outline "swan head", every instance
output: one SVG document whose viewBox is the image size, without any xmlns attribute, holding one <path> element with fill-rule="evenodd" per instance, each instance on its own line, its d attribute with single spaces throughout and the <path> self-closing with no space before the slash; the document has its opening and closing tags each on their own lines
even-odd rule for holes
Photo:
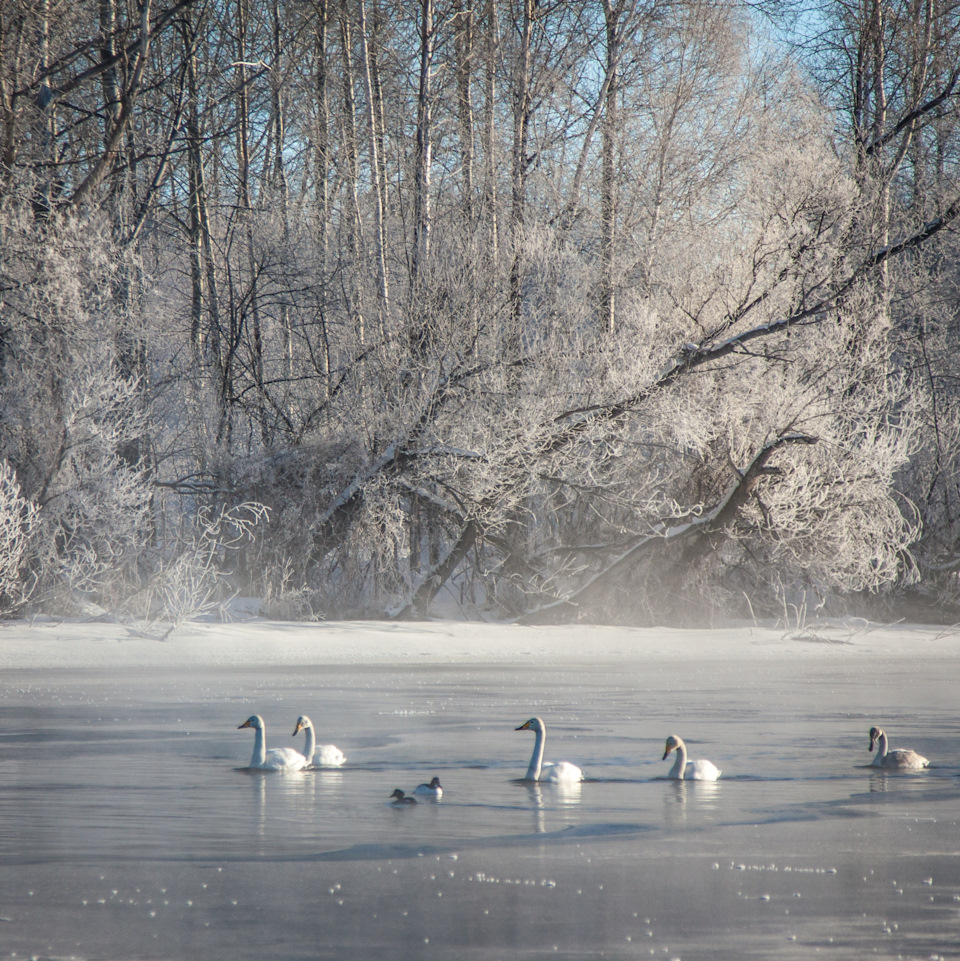
<svg viewBox="0 0 960 961">
<path fill-rule="evenodd" d="M 520 726 L 514 729 L 518 731 L 525 730 L 531 730 L 537 733 L 544 733 L 545 729 L 543 721 L 538 717 L 533 717 Z"/>
<path fill-rule="evenodd" d="M 662 760 L 666 760 L 670 753 L 675 750 L 678 750 L 683 743 L 679 737 L 671 735 L 666 739 L 665 748 Z"/>
<path fill-rule="evenodd" d="M 258 730 L 263 730 L 264 726 L 262 718 L 258 715 L 252 715 L 238 727 L 238 729 L 251 728 Z"/>
<path fill-rule="evenodd" d="M 296 736 L 300 731 L 312 728 L 312 723 L 310 718 L 306 716 L 300 716 L 297 721 L 292 736 Z"/>
<path fill-rule="evenodd" d="M 877 741 L 882 737 L 884 732 L 878 727 L 873 726 L 870 730 L 869 735 L 870 739 L 869 748 L 869 752 L 873 752 Z"/>
</svg>

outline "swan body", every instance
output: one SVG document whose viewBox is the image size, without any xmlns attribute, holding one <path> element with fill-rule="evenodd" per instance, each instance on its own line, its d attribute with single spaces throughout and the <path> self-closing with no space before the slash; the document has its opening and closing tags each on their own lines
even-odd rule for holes
<svg viewBox="0 0 960 961">
<path fill-rule="evenodd" d="M 899 770 L 903 771 L 920 770 L 929 766 L 929 760 L 911 749 L 900 749 L 888 751 L 887 742 L 887 736 L 883 730 L 877 727 L 872 727 L 869 732 L 870 736 L 869 752 L 873 752 L 876 745 L 877 749 L 870 766 L 890 770 Z"/>
<path fill-rule="evenodd" d="M 309 716 L 299 716 L 293 733 L 293 737 L 304 730 L 306 739 L 304 755 L 309 765 L 321 767 L 337 767 L 342 766 L 346 759 L 342 751 L 337 747 L 331 744 L 316 746 L 315 730 Z"/>
<path fill-rule="evenodd" d="M 255 729 L 255 743 L 249 767 L 253 769 L 281 772 L 290 772 L 302 770 L 307 766 L 307 760 L 305 756 L 291 748 L 277 748 L 266 750 L 265 745 L 265 726 L 262 718 L 258 715 L 253 715 L 244 722 L 237 729 L 251 728 Z"/>
<path fill-rule="evenodd" d="M 405 793 L 397 787 L 390 796 L 394 805 L 412 805 L 418 803 L 415 797 L 405 795 Z"/>
<path fill-rule="evenodd" d="M 676 759 L 667 776 L 672 779 L 684 779 L 710 781 L 715 781 L 721 776 L 721 771 L 711 762 L 707 760 L 687 761 L 687 751 L 684 741 L 679 737 L 672 735 L 666 739 L 665 748 L 662 760 L 666 760 L 672 751 L 676 751 Z"/>
<path fill-rule="evenodd" d="M 433 777 L 429 783 L 424 783 L 417 786 L 414 793 L 418 795 L 424 795 L 437 798 L 442 797 L 443 789 L 438 777 Z"/>
<path fill-rule="evenodd" d="M 543 781 L 568 784 L 583 781 L 583 773 L 580 768 L 570 762 L 543 762 L 543 757 L 545 742 L 545 724 L 538 716 L 530 719 L 515 730 L 531 730 L 535 732 L 536 738 L 534 748 L 525 778 L 529 781 Z"/>
</svg>

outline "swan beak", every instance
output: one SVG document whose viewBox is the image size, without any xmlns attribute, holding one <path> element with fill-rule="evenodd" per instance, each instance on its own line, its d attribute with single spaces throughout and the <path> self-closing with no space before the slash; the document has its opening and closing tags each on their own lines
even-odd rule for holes
<svg viewBox="0 0 960 961">
<path fill-rule="evenodd" d="M 302 729 L 302 724 L 298 721 L 294 729 L 292 736 L 296 736 Z"/>
<path fill-rule="evenodd" d="M 249 719 L 248 720 L 244 722 L 240 725 L 239 724 L 238 729 L 242 729 L 246 728 L 251 727 L 251 725 Z"/>
<path fill-rule="evenodd" d="M 517 731 L 527 730 L 530 729 L 530 723 L 529 721 L 514 729 Z"/>
<path fill-rule="evenodd" d="M 664 753 L 662 759 L 662 760 L 666 760 L 668 758 L 670 751 L 668 748 Z"/>
</svg>

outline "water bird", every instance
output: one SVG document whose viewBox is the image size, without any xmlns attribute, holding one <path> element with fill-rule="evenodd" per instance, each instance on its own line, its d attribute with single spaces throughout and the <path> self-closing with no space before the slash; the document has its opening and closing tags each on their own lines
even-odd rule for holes
<svg viewBox="0 0 960 961">
<path fill-rule="evenodd" d="M 687 761 L 687 748 L 681 737 L 670 735 L 665 741 L 665 749 L 662 760 L 666 760 L 672 751 L 676 751 L 677 755 L 674 763 L 667 776 L 672 779 L 684 779 L 714 781 L 720 777 L 721 771 L 711 762 L 707 760 Z"/>
<path fill-rule="evenodd" d="M 393 801 L 393 805 L 412 805 L 418 803 L 415 797 L 405 795 L 405 794 L 401 789 L 397 788 L 393 792 L 390 797 Z"/>
<path fill-rule="evenodd" d="M 876 745 L 877 749 L 870 766 L 884 769 L 905 771 L 912 770 L 920 770 L 929 766 L 929 760 L 911 749 L 899 749 L 888 751 L 887 735 L 880 727 L 871 727 L 869 734 L 870 738 L 869 751 L 873 752 Z"/>
<path fill-rule="evenodd" d="M 443 789 L 438 777 L 434 776 L 429 783 L 422 783 L 416 787 L 414 794 L 430 796 L 437 798 L 442 797 Z"/>
<path fill-rule="evenodd" d="M 338 767 L 343 765 L 346 759 L 342 751 L 334 745 L 328 744 L 317 746 L 315 732 L 311 719 L 304 715 L 298 718 L 293 734 L 294 738 L 301 731 L 305 732 L 305 746 L 304 755 L 308 763 L 320 767 Z"/>
<path fill-rule="evenodd" d="M 546 730 L 543 720 L 538 717 L 533 717 L 514 730 L 531 730 L 535 732 L 536 738 L 532 755 L 524 780 L 533 781 L 545 781 L 555 783 L 571 783 L 583 781 L 583 773 L 580 768 L 569 762 L 543 762 Z"/>
<path fill-rule="evenodd" d="M 253 715 L 237 727 L 238 729 L 251 728 L 255 729 L 255 739 L 253 752 L 249 768 L 281 772 L 298 771 L 304 769 L 308 763 L 306 757 L 292 748 L 273 748 L 266 751 L 265 744 L 265 725 L 261 716 Z"/>
</svg>

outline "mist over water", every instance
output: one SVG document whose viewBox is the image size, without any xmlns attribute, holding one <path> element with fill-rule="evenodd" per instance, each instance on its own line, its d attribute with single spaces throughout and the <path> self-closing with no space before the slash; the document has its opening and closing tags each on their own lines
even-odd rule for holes
<svg viewBox="0 0 960 961">
<path fill-rule="evenodd" d="M 162 959 L 369 958 L 810 958 L 955 958 L 960 904 L 960 724 L 954 660 L 868 660 L 809 656 L 700 662 L 626 657 L 592 665 L 378 665 L 293 669 L 8 670 L 0 680 L 0 957 Z M 344 768 L 279 775 L 247 770 L 253 733 L 235 728 L 253 712 L 265 717 L 267 746 L 303 746 L 289 735 L 299 714 L 311 715 L 320 743 L 335 742 L 348 756 Z M 547 724 L 546 758 L 578 763 L 589 780 L 566 790 L 522 783 L 534 736 L 513 729 L 535 714 Z M 894 747 L 913 747 L 937 766 L 917 775 L 883 775 L 868 768 L 868 729 L 883 725 Z M 685 738 L 692 758 L 708 757 L 724 771 L 719 783 L 668 782 L 661 756 L 668 733 Z M 444 797 L 400 809 L 387 801 L 396 786 L 408 792 L 437 775 Z"/>
</svg>

